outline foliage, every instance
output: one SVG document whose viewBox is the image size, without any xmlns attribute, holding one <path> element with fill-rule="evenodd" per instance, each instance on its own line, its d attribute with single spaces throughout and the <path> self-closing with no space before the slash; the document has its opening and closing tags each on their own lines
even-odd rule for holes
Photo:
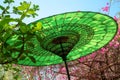
<svg viewBox="0 0 120 80">
<path fill-rule="evenodd" d="M 0 73 L 1 77 L 0 75 L 0 80 L 22 80 L 23 76 L 19 73 L 21 73 L 21 67 L 17 65 L 17 66 L 13 64 L 9 64 L 5 65 L 0 65 Z"/>
<path fill-rule="evenodd" d="M 39 10 L 39 6 L 37 5 L 33 5 L 31 8 L 31 2 L 28 2 L 24 1 L 20 3 L 20 6 L 15 7 L 14 5 L 13 7 L 13 11 L 11 12 L 9 11 L 10 7 L 10 5 L 15 1 L 13 0 L 5 0 L 4 3 L 7 4 L 7 7 L 3 7 L 5 6 L 0 5 L 0 7 L 2 11 L 2 13 L 0 15 L 0 37 L 1 35 L 0 40 L 0 64 L 8 63 L 12 61 L 16 61 L 20 56 L 20 59 L 24 59 L 25 55 L 26 56 L 32 59 L 34 58 L 32 57 L 27 55 L 26 51 L 29 52 L 31 52 L 27 49 L 25 49 L 25 45 L 27 45 L 31 47 L 35 46 L 28 40 L 31 39 L 33 37 L 34 37 L 36 31 L 40 30 L 42 25 L 40 22 L 36 23 L 33 27 L 27 26 L 27 24 L 23 22 L 23 19 L 27 17 L 30 18 L 28 17 L 33 17 L 33 18 L 38 15 L 37 14 L 36 11 Z M 13 18 L 12 19 L 11 14 L 15 14 L 21 16 L 18 18 Z M 24 55 L 21 54 L 25 53 L 24 54 Z M 15 58 L 10 58 L 13 57 Z"/>
<path fill-rule="evenodd" d="M 25 18 L 36 17 L 38 14 L 35 12 L 39 10 L 39 6 L 34 4 L 32 6 L 31 2 L 25 2 L 27 1 L 20 2 L 20 5 L 18 6 L 12 6 L 12 5 L 14 2 L 14 0 L 4 0 L 3 2 L 5 5 L 6 6 L 0 5 L 0 11 L 1 9 L 0 16 L 0 63 L 3 68 L 2 67 L 2 71 L 4 67 L 4 70 L 6 76 L 8 72 L 16 76 L 13 78 L 17 78 L 19 76 L 15 73 L 20 72 L 15 70 L 19 70 L 18 68 L 14 68 L 12 65 L 12 64 L 7 64 L 7 63 L 17 62 L 17 60 L 21 59 L 25 59 L 25 57 L 27 57 L 31 59 L 31 61 L 35 62 L 35 61 L 34 57 L 29 56 L 28 53 L 32 52 L 30 50 L 26 48 L 26 44 L 29 47 L 33 47 L 34 49 L 35 44 L 31 43 L 29 40 L 35 36 L 36 31 L 40 30 L 42 26 L 43 25 L 39 22 L 35 24 L 35 25 L 31 27 L 29 26 L 25 23 L 23 21 Z M 20 16 L 19 17 L 13 18 L 12 15 L 16 16 Z M 5 77 L 5 76 L 3 76 L 3 80 Z M 13 71 L 12 73 L 10 72 Z M 6 63 L 7 65 L 5 65 Z M 7 80 L 6 78 L 5 80 Z"/>
</svg>

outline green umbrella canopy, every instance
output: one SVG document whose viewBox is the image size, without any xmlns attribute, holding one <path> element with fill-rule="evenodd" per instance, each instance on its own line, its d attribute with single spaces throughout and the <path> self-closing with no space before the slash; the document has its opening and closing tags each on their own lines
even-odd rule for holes
<svg viewBox="0 0 120 80">
<path fill-rule="evenodd" d="M 29 48 L 32 52 L 32 54 L 27 54 L 34 57 L 36 61 L 35 63 L 33 62 L 28 58 L 27 57 L 23 60 L 18 60 L 18 64 L 32 66 L 41 66 L 55 64 L 61 63 L 63 62 L 62 58 L 66 57 L 67 61 L 69 61 L 77 59 L 92 53 L 93 52 L 99 49 L 105 45 L 110 41 L 112 40 L 117 31 L 117 24 L 115 20 L 114 22 L 114 19 L 104 14 L 98 13 L 96 12 L 82 11 L 78 12 L 69 12 L 55 15 L 38 20 L 27 25 L 32 26 L 38 22 L 41 22 L 42 24 L 42 29 L 38 32 L 36 34 L 37 37 L 31 39 L 30 41 L 31 41 L 35 44 L 35 48 Z"/>
</svg>

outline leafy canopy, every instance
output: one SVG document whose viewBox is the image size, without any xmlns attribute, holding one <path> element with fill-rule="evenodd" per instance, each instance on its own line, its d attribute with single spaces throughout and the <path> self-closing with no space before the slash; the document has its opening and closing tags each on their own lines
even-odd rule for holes
<svg viewBox="0 0 120 80">
<path fill-rule="evenodd" d="M 0 64 L 4 64 L 13 62 L 17 62 L 17 60 L 21 59 L 21 60 L 26 58 L 27 57 L 31 59 L 34 63 L 36 62 L 34 58 L 35 57 L 33 57 L 27 54 L 32 52 L 26 47 L 26 46 L 34 48 L 35 44 L 34 44 L 30 41 L 29 40 L 34 37 L 35 37 L 35 32 L 40 30 L 42 27 L 42 26 L 41 22 L 39 22 L 35 24 L 31 27 L 29 26 L 25 23 L 22 21 L 26 18 L 35 17 L 39 15 L 35 12 L 39 10 L 39 6 L 34 4 L 33 3 L 33 6 L 31 2 L 25 2 L 27 1 L 20 2 L 20 5 L 18 6 L 13 6 L 13 7 L 10 5 L 14 3 L 14 0 L 4 0 L 4 2 L 3 3 L 8 6 L 4 6 L 0 5 L 0 11 L 1 9 L 0 16 Z M 14 18 L 10 16 L 12 15 L 17 15 L 20 17 L 18 18 Z"/>
</svg>

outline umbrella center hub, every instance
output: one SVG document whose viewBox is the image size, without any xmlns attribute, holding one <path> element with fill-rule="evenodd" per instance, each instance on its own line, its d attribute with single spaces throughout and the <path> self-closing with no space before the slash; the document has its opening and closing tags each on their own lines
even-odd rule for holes
<svg viewBox="0 0 120 80">
<path fill-rule="evenodd" d="M 69 37 L 67 36 L 59 36 L 61 37 L 54 38 L 52 42 L 54 44 L 59 44 L 66 43 L 68 41 Z"/>
<path fill-rule="evenodd" d="M 80 34 L 76 32 L 72 31 L 65 31 L 67 32 L 63 32 L 62 34 L 57 35 L 51 34 L 51 36 L 47 36 L 46 39 L 45 37 L 41 44 L 41 47 L 48 51 L 52 52 L 52 53 L 57 55 L 61 57 L 66 57 L 70 51 L 71 51 L 74 46 L 79 40 Z"/>
</svg>

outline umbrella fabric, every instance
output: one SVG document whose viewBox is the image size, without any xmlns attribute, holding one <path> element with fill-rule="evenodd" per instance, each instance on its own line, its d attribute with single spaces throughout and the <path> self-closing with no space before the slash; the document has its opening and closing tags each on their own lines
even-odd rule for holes
<svg viewBox="0 0 120 80">
<path fill-rule="evenodd" d="M 62 57 L 65 56 L 66 56 L 68 62 L 69 61 L 74 60 L 92 53 L 93 52 L 99 49 L 105 45 L 110 41 L 112 40 L 117 31 L 117 24 L 113 18 L 107 15 L 95 12 L 83 11 L 78 12 L 78 11 L 76 12 L 68 12 L 60 14 L 55 15 L 38 20 L 27 25 L 32 26 L 34 26 L 37 22 L 41 22 L 42 24 L 42 29 L 38 32 L 37 32 L 35 37 L 30 40 L 32 42 L 36 45 L 35 46 L 34 48 L 29 47 L 32 53 L 28 54 L 29 55 L 34 57 L 36 61 L 35 63 L 33 62 L 27 57 L 23 60 L 18 60 L 18 64 L 32 66 L 42 66 L 56 64 L 63 63 Z M 61 48 L 62 45 L 63 51 Z"/>
</svg>

